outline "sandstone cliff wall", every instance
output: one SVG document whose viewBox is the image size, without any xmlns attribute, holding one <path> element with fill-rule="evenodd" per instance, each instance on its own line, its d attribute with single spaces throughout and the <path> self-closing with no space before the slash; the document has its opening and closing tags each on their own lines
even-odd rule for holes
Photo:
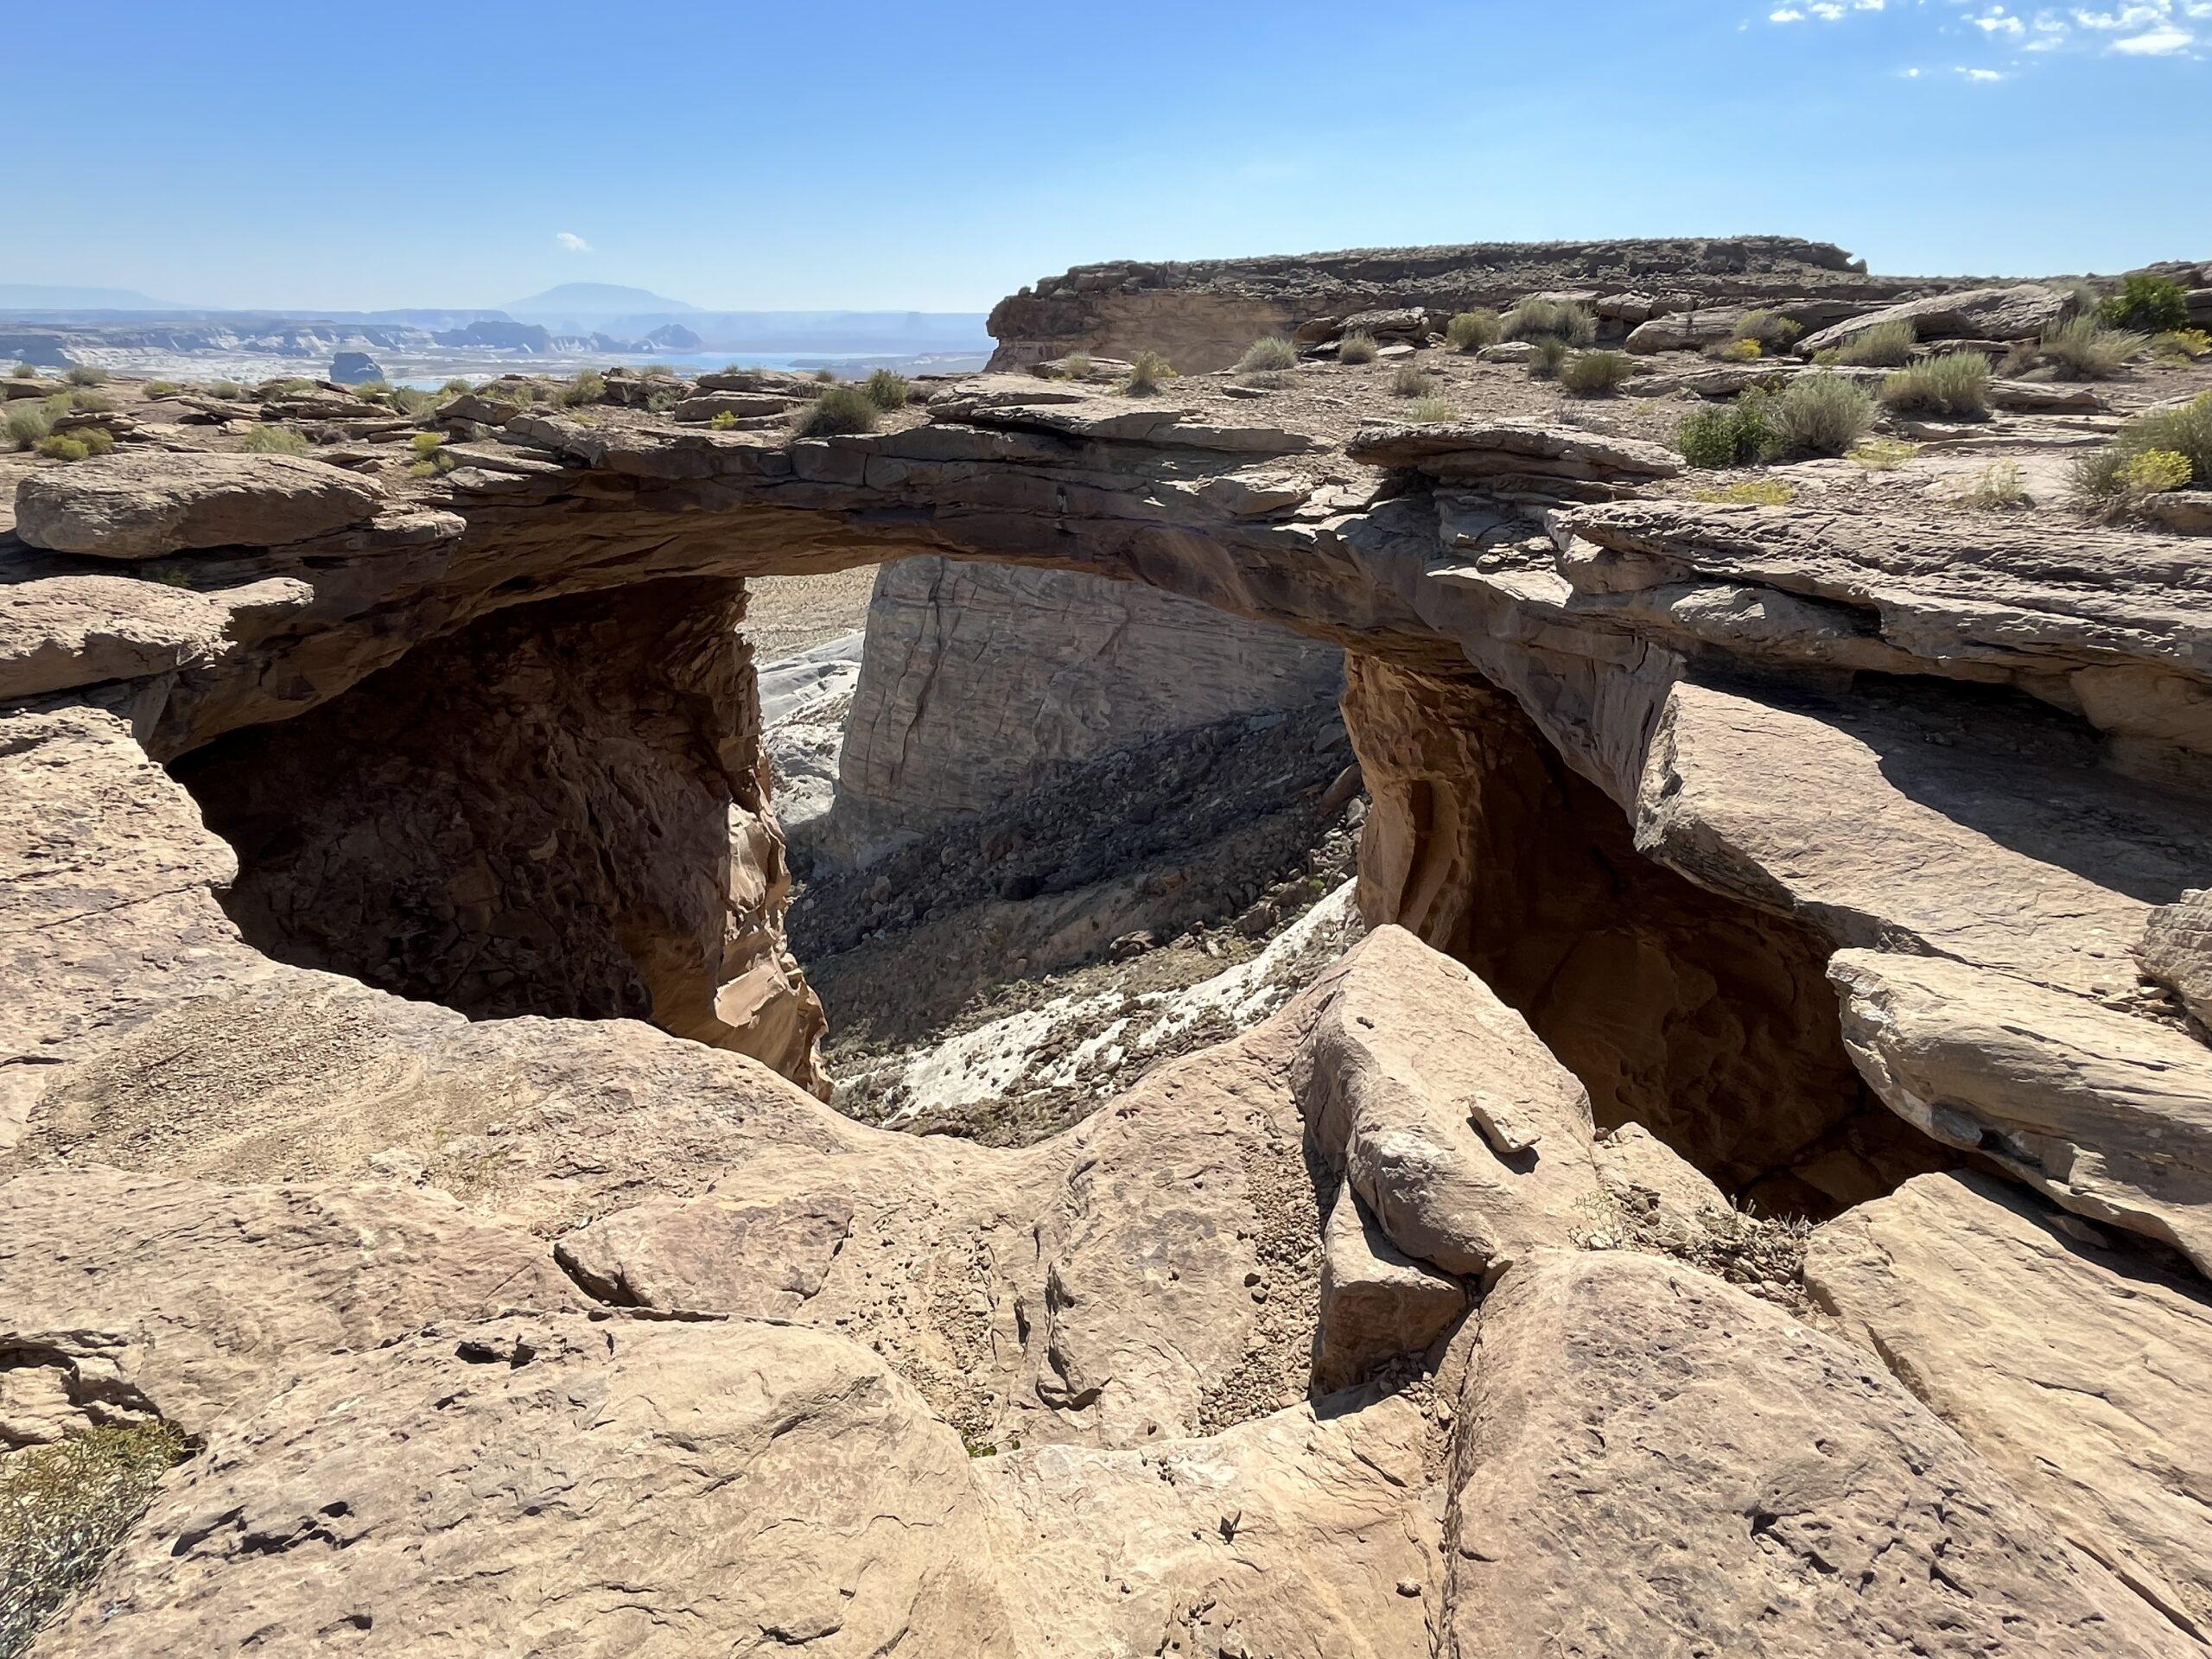
<svg viewBox="0 0 2212 1659">
<path fill-rule="evenodd" d="M 896 844 L 900 835 L 985 810 L 1033 786 L 1053 769 L 1232 716 L 1332 700 L 1343 684 L 1341 651 L 1171 593 L 1065 571 L 971 563 L 925 556 L 885 565 L 878 575 L 839 772 L 838 796 L 817 843 L 828 855 L 866 863 Z"/>
</svg>

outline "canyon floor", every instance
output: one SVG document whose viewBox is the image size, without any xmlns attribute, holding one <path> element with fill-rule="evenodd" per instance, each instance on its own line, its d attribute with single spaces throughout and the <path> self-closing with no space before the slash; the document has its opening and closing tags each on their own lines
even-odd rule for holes
<svg viewBox="0 0 2212 1659">
<path fill-rule="evenodd" d="M 2064 285 L 1873 277 L 1825 245 L 1753 238 L 1078 268 L 1003 302 L 994 372 L 916 381 L 847 432 L 809 432 L 838 400 L 774 372 L 487 385 L 419 413 L 327 385 L 241 392 L 0 382 L 106 454 L 0 457 L 0 1652 L 1137 1656 L 2201 1655 L 2212 1642 L 2212 477 L 2088 504 L 2076 464 L 2212 414 L 2212 358 L 2137 349 L 2095 381 L 2059 378 L 2047 343 L 2095 296 Z M 1820 378 L 1874 392 L 1847 453 L 1690 464 L 1685 417 L 1753 412 Z M 1452 347 L 1453 315 L 1540 295 L 1623 359 L 1615 391 L 1573 396 L 1510 343 Z M 1886 321 L 1916 359 L 1988 363 L 1976 407 L 1931 413 L 1835 353 Z M 1151 340 L 1185 371 L 1145 390 L 1119 362 Z M 1729 355 L 1739 329 L 1781 314 L 1802 340 Z M 2212 270 L 2173 265 L 2176 304 L 2212 308 Z M 1287 366 L 1235 366 L 1258 335 Z"/>
</svg>

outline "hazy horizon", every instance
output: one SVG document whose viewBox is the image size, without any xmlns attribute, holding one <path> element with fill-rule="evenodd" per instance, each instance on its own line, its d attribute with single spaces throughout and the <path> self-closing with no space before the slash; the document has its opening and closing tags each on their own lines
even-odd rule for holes
<svg viewBox="0 0 2212 1659">
<path fill-rule="evenodd" d="M 958 0 L 923 12 L 874 3 L 799 14 L 675 3 L 650 16 L 658 60 L 613 70 L 606 14 L 569 0 L 458 9 L 399 48 L 365 9 L 222 0 L 185 10 L 135 1 L 92 29 L 83 10 L 26 10 L 10 25 L 28 82 L 85 95 L 92 112 L 27 138 L 53 159 L 16 171 L 9 278 L 41 284 L 134 289 L 184 307 L 289 312 L 492 308 L 570 280 L 635 285 L 708 310 L 986 311 L 1001 296 L 1071 264 L 1121 257 L 1184 259 L 1467 241 L 1776 232 L 1835 242 L 1893 274 L 2065 274 L 2212 251 L 2212 218 L 2186 157 L 2212 151 L 2212 0 L 2013 11 L 1995 0 L 1790 0 L 1466 5 L 1415 0 L 1393 16 L 1388 43 L 1315 51 L 1345 31 L 1342 12 L 1303 0 L 1194 8 L 1133 0 L 1113 16 Z"/>
</svg>

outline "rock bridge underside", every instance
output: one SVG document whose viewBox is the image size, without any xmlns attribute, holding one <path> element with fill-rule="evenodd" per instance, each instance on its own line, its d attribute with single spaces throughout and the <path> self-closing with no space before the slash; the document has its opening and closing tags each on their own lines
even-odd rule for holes
<svg viewBox="0 0 2212 1659">
<path fill-rule="evenodd" d="M 21 1446 L 78 1426 L 163 1418 L 198 1448 L 44 1651 L 364 1650 L 1398 1656 L 1690 1652 L 2196 1653 L 2212 1633 L 2212 1464 L 2193 1428 L 2212 1402 L 2212 1055 L 2176 994 L 2138 969 L 2146 929 L 2180 961 L 2206 936 L 2180 899 L 2212 869 L 2212 555 L 2184 538 L 2092 526 L 1702 505 L 1667 489 L 1676 461 L 1639 440 L 1527 420 L 1408 428 L 1344 399 L 1283 414 L 1205 376 L 1143 401 L 1021 374 L 949 383 L 872 434 L 814 440 L 683 425 L 636 409 L 514 412 L 436 478 L 389 485 L 282 455 L 129 454 L 35 475 L 0 552 L 0 1438 Z M 780 931 L 788 880 L 762 778 L 742 583 L 918 554 L 1053 565 L 1160 587 L 1344 645 L 1346 719 L 1370 797 L 1358 882 L 1368 938 L 1285 1011 L 1243 1038 L 1166 1065 L 1065 1135 L 1014 1152 L 864 1128 L 822 1103 L 818 1013 Z"/>
</svg>

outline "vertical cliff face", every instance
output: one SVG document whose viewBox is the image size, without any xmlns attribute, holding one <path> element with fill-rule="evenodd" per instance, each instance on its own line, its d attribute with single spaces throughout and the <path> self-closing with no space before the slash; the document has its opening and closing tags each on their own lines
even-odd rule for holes
<svg viewBox="0 0 2212 1659">
<path fill-rule="evenodd" d="M 240 871 L 226 904 L 250 940 L 278 959 L 349 974 L 377 987 L 485 1017 L 535 1014 L 645 1019 L 676 1034 L 749 1053 L 807 1085 L 820 1088 L 821 1011 L 783 942 L 782 913 L 790 889 L 780 835 L 766 812 L 755 763 L 759 727 L 748 650 L 734 632 L 744 606 L 741 582 L 703 580 L 647 584 L 603 598 L 554 601 L 503 612 L 413 652 L 341 696 L 291 721 L 245 728 L 175 763 L 213 828 L 238 849 Z"/>
<path fill-rule="evenodd" d="M 879 575 L 839 771 L 838 798 L 819 842 L 832 856 L 865 863 L 896 844 L 900 836 L 1001 805 L 1060 767 L 1236 715 L 1311 706 L 1334 698 L 1342 680 L 1340 651 L 1159 590 L 1058 570 L 954 562 L 926 556 L 886 565 Z"/>
</svg>

